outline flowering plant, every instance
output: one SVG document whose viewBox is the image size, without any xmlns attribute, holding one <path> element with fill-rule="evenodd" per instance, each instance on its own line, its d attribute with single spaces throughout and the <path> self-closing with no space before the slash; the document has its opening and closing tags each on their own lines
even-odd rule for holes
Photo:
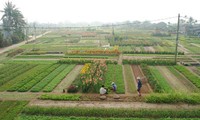
<svg viewBox="0 0 200 120">
<path fill-rule="evenodd" d="M 104 83 L 104 75 L 107 69 L 107 65 L 106 65 L 105 61 L 94 60 L 92 63 L 89 63 L 85 64 L 81 71 L 80 75 L 80 79 L 82 84 L 82 91 L 85 92 L 90 92 L 88 91 L 94 92 L 98 92 L 98 90 L 100 86 L 100 85 Z"/>
</svg>

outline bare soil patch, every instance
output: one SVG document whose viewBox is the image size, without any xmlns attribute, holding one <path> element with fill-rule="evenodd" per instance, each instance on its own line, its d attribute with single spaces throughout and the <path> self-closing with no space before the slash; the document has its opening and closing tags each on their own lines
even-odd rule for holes
<svg viewBox="0 0 200 120">
<path fill-rule="evenodd" d="M 140 67 L 141 66 L 136 65 L 132 65 L 132 68 L 135 79 L 135 81 L 137 77 L 143 78 L 141 79 L 142 83 L 141 93 L 148 93 L 152 92 L 152 90 L 149 84 L 148 83 L 148 82 L 143 73 Z"/>
</svg>

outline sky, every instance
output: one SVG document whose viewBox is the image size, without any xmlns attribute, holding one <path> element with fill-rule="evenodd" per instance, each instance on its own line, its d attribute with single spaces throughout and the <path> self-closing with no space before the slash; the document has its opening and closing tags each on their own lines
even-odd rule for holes
<svg viewBox="0 0 200 120">
<path fill-rule="evenodd" d="M 200 16 L 199 12 L 200 10 L 199 6 L 200 0 L 0 0 L 0 10 L 3 10 L 6 2 L 11 1 L 21 11 L 25 18 L 28 22 L 51 23 L 70 22 L 74 23 L 81 22 L 85 22 L 89 23 L 94 22 L 112 23 L 126 21 L 133 21 L 137 20 L 141 21 L 150 20 L 148 21 L 171 17 L 178 16 L 178 12 L 183 16 L 187 15 L 188 16 L 192 16 L 195 20 L 200 20 Z M 177 18 L 172 19 L 175 21 Z M 0 13 L 0 16 L 2 16 L 2 13 Z"/>
</svg>

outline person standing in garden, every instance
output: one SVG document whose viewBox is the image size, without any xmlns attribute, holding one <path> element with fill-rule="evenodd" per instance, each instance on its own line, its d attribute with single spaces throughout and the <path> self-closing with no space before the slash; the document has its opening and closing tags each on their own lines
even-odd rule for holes
<svg viewBox="0 0 200 120">
<path fill-rule="evenodd" d="M 117 86 L 113 81 L 111 85 L 112 85 L 112 88 L 113 92 L 116 92 L 117 88 Z"/>
<path fill-rule="evenodd" d="M 141 96 L 141 89 L 142 85 L 141 78 L 139 77 L 137 77 L 137 87 L 138 95 Z"/>
<path fill-rule="evenodd" d="M 102 85 L 102 87 L 100 89 L 100 95 L 104 95 L 107 94 L 107 91 L 104 85 Z"/>
</svg>

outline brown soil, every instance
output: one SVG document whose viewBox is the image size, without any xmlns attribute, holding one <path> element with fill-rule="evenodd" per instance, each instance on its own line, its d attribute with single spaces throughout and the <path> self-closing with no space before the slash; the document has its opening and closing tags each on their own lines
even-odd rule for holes
<svg viewBox="0 0 200 120">
<path fill-rule="evenodd" d="M 142 82 L 141 94 L 142 93 L 148 93 L 152 92 L 152 90 L 149 84 L 148 83 L 148 82 L 143 73 L 140 67 L 141 66 L 136 65 L 132 65 L 132 69 L 134 74 L 135 79 L 135 81 L 137 77 L 140 77 Z"/>
</svg>

